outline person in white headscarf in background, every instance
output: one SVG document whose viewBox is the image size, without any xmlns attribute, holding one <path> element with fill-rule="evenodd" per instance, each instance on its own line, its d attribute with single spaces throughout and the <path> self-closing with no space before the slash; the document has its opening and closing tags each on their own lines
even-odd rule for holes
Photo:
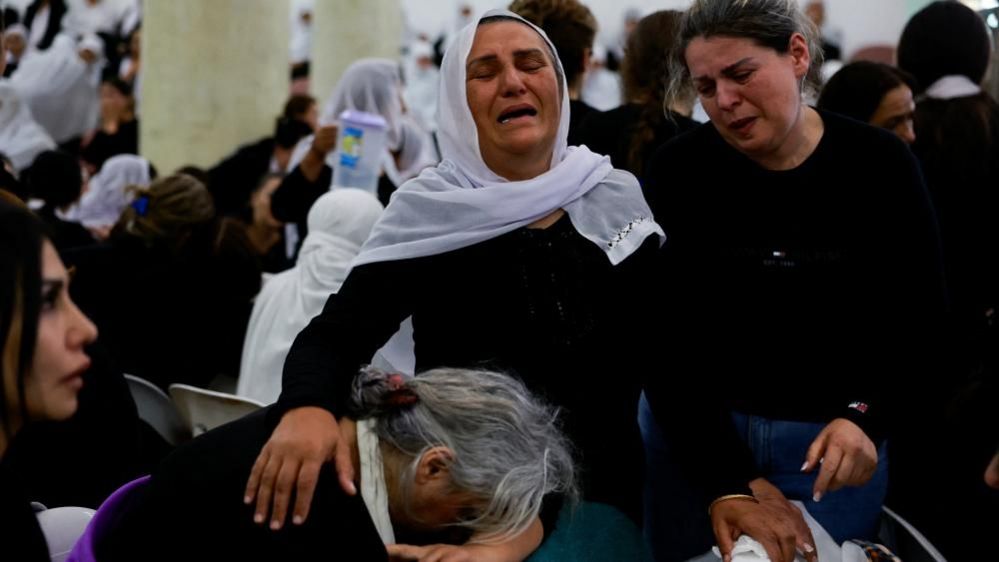
<svg viewBox="0 0 999 562">
<path fill-rule="evenodd" d="M 144 158 L 133 155 L 117 155 L 107 160 L 99 173 L 90 178 L 87 188 L 80 200 L 63 215 L 62 219 L 80 223 L 102 238 L 106 238 L 111 228 L 119 219 L 123 210 L 133 201 L 136 193 L 129 188 L 147 188 L 152 178 L 150 163 Z"/>
<path fill-rule="evenodd" d="M 59 35 L 47 51 L 35 53 L 24 61 L 10 80 L 22 99 L 28 104 L 35 119 L 50 135 L 56 143 L 61 144 L 79 138 L 97 125 L 100 109 L 99 91 L 101 70 L 103 58 L 103 42 L 94 35 L 85 36 L 77 43 L 68 35 Z"/>
<path fill-rule="evenodd" d="M 622 81 L 619 73 L 610 70 L 606 67 L 607 59 L 607 49 L 603 45 L 594 44 L 588 69 L 585 75 L 581 96 L 583 101 L 600 111 L 608 111 L 622 105 Z"/>
<path fill-rule="evenodd" d="M 127 35 L 131 30 L 123 30 L 123 24 L 134 8 L 133 3 L 127 0 L 66 0 L 68 10 L 63 23 L 65 30 L 73 34 L 80 35 L 104 33 L 114 35 Z"/>
<path fill-rule="evenodd" d="M 290 28 L 289 53 L 293 76 L 298 72 L 302 72 L 303 68 L 309 63 L 311 56 L 314 6 L 314 0 L 293 0 L 291 5 Z"/>
<path fill-rule="evenodd" d="M 436 130 L 437 99 L 440 79 L 439 69 L 433 63 L 433 46 L 426 40 L 418 39 L 411 45 L 406 62 L 404 97 L 407 109 L 413 114 L 417 121 L 429 131 Z"/>
<path fill-rule="evenodd" d="M 258 459 L 246 488 L 246 503 L 256 502 L 255 521 L 281 528 L 290 502 L 285 490 L 297 490 L 292 522 L 304 523 L 312 495 L 311 483 L 323 464 L 334 459 L 346 494 L 354 491 L 338 424 L 351 424 L 342 407 L 359 365 L 366 363 L 411 314 L 418 373 L 439 366 L 490 365 L 518 374 L 529 388 L 542 391 L 565 414 L 564 425 L 583 461 L 585 501 L 608 504 L 607 510 L 639 517 L 644 460 L 637 421 L 637 399 L 644 386 L 661 408 L 658 389 L 647 388 L 658 380 L 652 331 L 639 328 L 635 315 L 655 314 L 659 252 L 666 235 L 655 221 L 633 174 L 612 168 L 607 157 L 567 143 L 569 120 L 568 86 L 557 53 L 543 31 L 510 12 L 496 10 L 462 30 L 443 60 L 438 120 L 443 163 L 428 169 L 396 191 L 337 294 L 297 337 L 284 364 L 282 392 L 274 412 L 281 420 Z M 542 541 L 542 530 L 552 531 L 555 519 L 543 517 L 523 533 L 501 544 L 477 544 L 474 536 L 461 547 L 440 545 L 416 549 L 395 545 L 389 552 L 423 560 L 440 560 L 459 553 L 476 560 L 523 560 Z M 620 560 L 638 560 L 627 553 L 622 539 Z"/>
<path fill-rule="evenodd" d="M 291 170 L 271 199 L 272 213 L 279 221 L 298 224 L 299 235 L 307 231 L 306 215 L 317 198 L 333 187 L 333 169 L 336 165 L 335 150 L 338 116 L 347 109 L 380 115 L 387 122 L 386 149 L 383 164 L 383 174 L 378 183 L 378 197 L 383 204 L 387 204 L 389 197 L 402 182 L 418 172 L 430 143 L 427 132 L 406 117 L 402 97 L 402 83 L 398 65 L 391 60 L 370 58 L 356 61 L 344 73 L 327 102 L 320 116 L 318 131 L 298 143 L 287 166 Z"/>
<path fill-rule="evenodd" d="M 10 77 L 19 65 L 21 60 L 28 54 L 28 30 L 21 24 L 15 24 L 3 30 L 2 55 L 6 61 L 6 67 L 3 71 L 3 77 Z"/>
<path fill-rule="evenodd" d="M 276 275 L 267 282 L 256 299 L 245 337 L 236 394 L 268 404 L 276 402 L 281 390 L 281 372 L 284 361 L 295 337 L 322 309 L 330 295 L 336 293 L 347 276 L 351 264 L 384 209 L 373 195 L 360 189 L 343 188 L 332 191 L 319 198 L 308 213 L 309 231 L 294 268 Z"/>
<path fill-rule="evenodd" d="M 31 165 L 37 155 L 45 151 L 54 149 L 56 146 L 50 135 L 34 120 L 28 107 L 20 98 L 15 88 L 6 81 L 2 81 L 0 85 L 0 152 L 8 157 L 16 172 L 20 173 Z"/>
</svg>

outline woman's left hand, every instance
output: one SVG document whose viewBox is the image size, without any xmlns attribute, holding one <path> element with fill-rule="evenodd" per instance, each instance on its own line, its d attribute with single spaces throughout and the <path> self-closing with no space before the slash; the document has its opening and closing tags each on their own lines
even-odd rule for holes
<svg viewBox="0 0 999 562">
<path fill-rule="evenodd" d="M 511 559 L 503 556 L 504 551 L 496 546 L 484 545 L 455 545 L 439 544 L 424 546 L 400 545 L 387 545 L 390 562 L 451 562 L 506 561 Z"/>
<path fill-rule="evenodd" d="M 802 472 L 809 472 L 821 463 L 821 468 L 813 488 L 813 499 L 818 502 L 827 491 L 834 491 L 845 486 L 860 486 L 867 483 L 873 475 L 877 467 L 878 455 L 876 446 L 860 427 L 845 418 L 837 418 L 827 425 L 813 442 L 808 450 Z"/>
</svg>

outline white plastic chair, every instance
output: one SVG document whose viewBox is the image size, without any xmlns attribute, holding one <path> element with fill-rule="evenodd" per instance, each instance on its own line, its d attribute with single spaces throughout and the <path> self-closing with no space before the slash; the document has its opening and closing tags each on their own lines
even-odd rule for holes
<svg viewBox="0 0 999 562">
<path fill-rule="evenodd" d="M 139 417 L 148 423 L 171 445 L 179 445 L 190 438 L 190 431 L 182 420 L 169 396 L 155 385 L 137 376 L 125 374 L 132 395 L 138 409 Z"/>
<path fill-rule="evenodd" d="M 893 551 L 905 562 L 947 562 L 945 557 L 937 550 L 931 542 L 906 520 L 889 508 L 883 506 L 882 526 L 879 537 L 884 544 L 891 546 Z"/>
<path fill-rule="evenodd" d="M 59 507 L 40 511 L 35 515 L 45 538 L 52 562 L 63 562 L 67 560 L 75 544 L 82 535 L 95 514 L 94 510 L 82 507 Z"/>
<path fill-rule="evenodd" d="M 172 384 L 169 388 L 169 392 L 182 418 L 186 423 L 192 435 L 197 436 L 216 427 L 235 420 L 260 409 L 266 405 L 256 401 L 231 394 L 213 391 L 183 384 Z"/>
</svg>

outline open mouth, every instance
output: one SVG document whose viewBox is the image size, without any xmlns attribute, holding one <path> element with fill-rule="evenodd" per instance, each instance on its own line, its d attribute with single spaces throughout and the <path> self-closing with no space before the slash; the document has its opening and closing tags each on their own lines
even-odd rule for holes
<svg viewBox="0 0 999 562">
<path fill-rule="evenodd" d="M 755 117 L 747 117 L 734 121 L 729 124 L 729 128 L 738 132 L 742 132 L 748 129 L 751 125 L 756 119 Z"/>
<path fill-rule="evenodd" d="M 505 124 L 522 117 L 532 117 L 537 115 L 537 111 L 533 107 L 527 106 L 519 106 L 510 109 L 501 114 L 498 119 L 498 123 Z"/>
</svg>

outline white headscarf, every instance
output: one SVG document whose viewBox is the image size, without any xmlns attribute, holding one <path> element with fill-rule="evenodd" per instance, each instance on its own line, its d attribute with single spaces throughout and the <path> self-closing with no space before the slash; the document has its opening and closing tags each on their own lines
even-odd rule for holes
<svg viewBox="0 0 999 562">
<path fill-rule="evenodd" d="M 4 153 L 11 161 L 16 171 L 20 172 L 30 166 L 38 154 L 45 151 L 54 149 L 56 144 L 48 134 L 33 118 L 27 104 L 23 103 L 14 87 L 7 81 L 0 81 L 0 152 Z"/>
<path fill-rule="evenodd" d="M 294 339 L 310 320 L 321 312 L 330 294 L 337 292 L 349 271 L 350 262 L 357 254 L 382 211 L 382 206 L 372 194 L 362 190 L 341 187 L 325 194 L 316 201 L 307 216 L 309 233 L 304 242 L 295 267 L 277 275 L 267 282 L 256 299 L 246 334 L 236 394 L 269 404 L 277 400 L 280 393 L 283 364 Z"/>
<path fill-rule="evenodd" d="M 62 143 L 82 135 L 97 126 L 99 115 L 99 102 L 100 60 L 90 64 L 85 63 L 78 54 L 81 48 L 93 49 L 102 57 L 103 48 L 99 38 L 93 36 L 85 37 L 78 46 L 70 36 L 58 35 L 49 49 L 25 58 L 9 81 L 17 90 L 20 96 L 30 107 L 35 120 L 48 132 L 55 142 Z"/>
<path fill-rule="evenodd" d="M 87 190 L 78 202 L 65 213 L 64 219 L 80 223 L 90 228 L 114 225 L 118 220 L 122 212 L 131 202 L 135 196 L 126 189 L 131 186 L 147 187 L 150 182 L 149 162 L 144 158 L 135 155 L 121 154 L 108 159 L 101 168 L 100 172 L 91 178 Z"/>
<path fill-rule="evenodd" d="M 403 142 L 403 115 L 401 99 L 401 83 L 398 65 L 389 59 L 368 58 L 359 60 L 350 65 L 342 76 L 325 104 L 319 120 L 321 127 L 337 123 L 341 113 L 348 109 L 381 115 L 387 122 L 386 146 L 388 150 L 397 150 Z M 311 146 L 314 136 L 310 135 L 301 140 L 296 146 L 288 168 L 292 169 L 300 163 Z M 326 164 L 334 169 L 336 164 L 336 151 L 331 151 L 327 157 Z"/>
<path fill-rule="evenodd" d="M 647 236 L 657 233 L 663 242 L 666 236 L 654 220 L 636 179 L 629 173 L 613 169 L 607 157 L 595 154 L 584 147 L 567 147 L 569 112 L 568 88 L 563 79 L 560 121 L 550 169 L 542 175 L 523 181 L 507 181 L 488 168 L 480 155 L 476 126 L 467 102 L 465 65 L 477 28 L 478 22 L 464 28 L 444 57 L 438 116 L 440 141 L 443 160 L 436 168 L 428 169 L 399 188 L 354 265 L 439 254 L 479 243 L 530 224 L 561 208 L 565 210 L 579 233 L 605 251 L 612 264 L 618 264 L 640 246 Z M 515 19 L 531 27 L 547 42 L 552 53 L 556 51 L 542 31 L 511 12 L 494 9 L 482 17 L 503 16 Z"/>
<path fill-rule="evenodd" d="M 312 24 L 303 20 L 304 15 L 314 13 L 314 0 L 293 0 L 291 7 L 291 29 L 289 45 L 290 60 L 292 64 L 302 63 L 311 59 L 312 39 Z"/>
</svg>

